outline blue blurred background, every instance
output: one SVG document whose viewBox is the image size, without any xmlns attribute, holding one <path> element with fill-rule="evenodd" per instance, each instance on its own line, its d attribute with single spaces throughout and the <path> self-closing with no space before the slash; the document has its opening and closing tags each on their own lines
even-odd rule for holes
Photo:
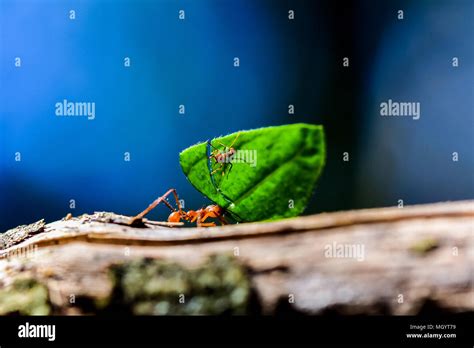
<svg viewBox="0 0 474 348">
<path fill-rule="evenodd" d="M 59 219 L 70 212 L 74 215 L 104 210 L 133 215 L 171 187 L 176 187 L 188 208 L 198 208 L 207 202 L 187 181 L 179 166 L 178 152 L 196 142 L 243 129 L 299 122 L 322 124 L 326 127 L 328 147 L 327 165 L 306 213 L 368 207 L 397 205 L 400 198 L 407 204 L 474 198 L 473 25 L 474 2 L 469 0 L 405 1 L 358 1 L 196 0 L 58 1 L 0 0 L 0 231 L 44 218 L 48 221 Z M 421 119 L 380 117 L 379 104 L 387 99 L 421 102 Z M 55 116 L 55 104 L 64 100 L 96 103 L 95 119 Z M 165 220 L 168 211 L 159 208 L 151 217 Z M 295 20 L 288 20 L 288 10 L 295 10 Z M 350 67 L 343 67 L 343 57 L 350 57 Z M 459 67 L 452 67 L 452 57 L 458 57 Z M 397 19 L 399 9 L 404 10 L 404 20 Z M 185 20 L 179 20 L 179 10 L 185 10 Z M 130 57 L 130 67 L 124 67 L 124 57 Z M 452 152 L 458 152 L 459 161 L 452 161 Z M 21 57 L 21 67 L 14 66 L 16 57 Z M 343 161 L 343 152 L 349 152 L 349 162 Z M 239 57 L 240 67 L 234 67 L 234 57 Z M 294 105 L 294 114 L 287 113 L 289 104 Z M 179 114 L 179 105 L 185 105 L 185 114 Z M 75 19 L 70 19 L 70 10 L 75 10 Z M 17 153 L 21 153 L 21 161 L 14 161 Z M 130 161 L 124 161 L 126 152 L 130 153 Z"/>
</svg>

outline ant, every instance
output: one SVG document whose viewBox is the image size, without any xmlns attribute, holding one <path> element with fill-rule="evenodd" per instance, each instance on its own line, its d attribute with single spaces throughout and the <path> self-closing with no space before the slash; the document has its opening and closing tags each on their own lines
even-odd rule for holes
<svg viewBox="0 0 474 348">
<path fill-rule="evenodd" d="M 210 205 L 197 211 L 191 210 L 187 212 L 182 209 L 177 193 L 175 189 L 169 189 L 164 195 L 158 198 L 153 202 L 144 210 L 130 220 L 128 224 L 131 225 L 137 220 L 141 219 L 159 204 L 162 202 L 172 211 L 167 221 L 173 223 L 177 223 L 182 220 L 187 221 L 192 223 L 196 222 L 198 227 L 210 227 L 217 225 L 213 222 L 204 222 L 209 218 L 214 218 L 219 220 L 222 225 L 228 224 L 227 220 L 224 217 L 225 210 L 221 207 L 217 205 Z M 173 194 L 178 208 L 178 210 L 172 207 L 166 198 L 172 193 Z"/>
<path fill-rule="evenodd" d="M 231 165 L 227 174 L 228 175 L 233 166 L 232 161 L 234 154 L 235 156 L 236 151 L 233 147 L 236 141 L 240 134 L 240 131 L 232 142 L 230 146 L 226 146 L 226 145 L 217 140 L 216 140 L 220 145 L 224 147 L 224 150 L 220 150 L 213 146 L 211 140 L 207 140 L 207 163 L 211 181 L 214 188 L 228 203 L 232 205 L 233 203 L 232 199 L 228 197 L 225 193 L 221 191 L 215 180 L 214 175 L 218 170 L 222 170 L 222 176 L 224 176 L 225 172 L 224 164 L 228 163 Z M 212 165 L 212 158 L 221 166 L 213 170 Z M 237 219 L 240 220 L 240 218 Z"/>
<path fill-rule="evenodd" d="M 207 145 L 215 149 L 209 154 L 208 152 L 208 159 L 214 159 L 219 165 L 219 167 L 211 171 L 211 176 L 221 169 L 223 177 L 225 173 L 224 167 L 227 162 L 231 165 L 227 174 L 229 173 L 232 168 L 233 164 L 232 165 L 232 160 L 237 151 L 233 146 L 240 135 L 240 131 L 236 136 L 229 147 L 219 141 L 215 140 L 218 144 L 224 147 L 224 150 L 219 150 L 213 146 L 209 139 Z"/>
</svg>

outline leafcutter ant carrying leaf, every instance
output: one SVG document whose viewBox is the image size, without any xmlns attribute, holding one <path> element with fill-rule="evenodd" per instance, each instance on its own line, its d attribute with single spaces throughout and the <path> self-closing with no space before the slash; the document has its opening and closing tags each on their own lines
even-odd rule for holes
<svg viewBox="0 0 474 348">
<path fill-rule="evenodd" d="M 223 215 L 229 215 L 238 222 L 246 222 L 281 219 L 301 215 L 313 193 L 316 182 L 322 171 L 325 161 L 325 146 L 323 126 L 299 123 L 238 132 L 191 146 L 180 153 L 180 162 L 183 172 L 194 187 L 215 204 L 195 211 L 191 210 L 187 212 L 182 209 L 175 190 L 171 189 L 156 200 L 146 209 L 131 220 L 133 222 L 143 217 L 161 202 L 172 211 L 168 219 L 169 222 L 186 221 L 195 223 L 199 226 L 215 226 L 214 222 L 206 222 L 210 219 L 215 219 L 222 224 L 228 223 Z M 232 159 L 244 148 L 258 155 L 258 165 L 255 157 L 253 165 L 237 165 Z M 172 207 L 166 199 L 171 193 L 175 196 L 177 208 Z M 218 175 L 221 171 L 225 175 Z M 222 150 L 216 147 L 223 146 Z"/>
</svg>

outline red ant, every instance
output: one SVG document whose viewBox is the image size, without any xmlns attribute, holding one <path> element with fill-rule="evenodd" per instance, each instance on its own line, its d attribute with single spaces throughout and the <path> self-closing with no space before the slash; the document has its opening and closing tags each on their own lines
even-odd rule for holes
<svg viewBox="0 0 474 348">
<path fill-rule="evenodd" d="M 177 193 L 175 189 L 169 189 L 165 194 L 154 201 L 143 211 L 134 217 L 129 221 L 129 225 L 131 225 L 137 220 L 141 219 L 159 204 L 162 202 L 172 211 L 168 218 L 168 222 L 175 223 L 179 222 L 182 220 L 187 221 L 192 223 L 196 222 L 198 227 L 207 227 L 216 226 L 215 222 L 204 223 L 209 218 L 215 218 L 219 220 L 222 225 L 229 224 L 224 217 L 224 209 L 217 205 L 210 205 L 197 211 L 191 210 L 187 212 L 182 209 Z M 178 209 L 173 208 L 166 199 L 169 194 L 173 193 Z"/>
</svg>

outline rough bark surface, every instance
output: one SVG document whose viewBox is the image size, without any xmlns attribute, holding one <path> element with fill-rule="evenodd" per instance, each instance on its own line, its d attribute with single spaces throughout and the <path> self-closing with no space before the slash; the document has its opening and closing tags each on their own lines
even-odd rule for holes
<svg viewBox="0 0 474 348">
<path fill-rule="evenodd" d="M 167 227 L 165 223 L 143 220 L 133 227 L 127 226 L 128 217 L 107 213 L 99 213 L 64 219 L 45 225 L 41 222 L 11 230 L 0 236 L 0 314 L 18 313 L 81 314 L 98 312 L 98 307 L 113 310 L 109 299 L 117 289 L 110 272 L 112 266 L 144 259 L 162 260 L 187 269 L 205 270 L 210 255 L 228 254 L 245 269 L 252 292 L 252 305 L 243 312 L 269 314 L 413 314 L 443 312 L 474 312 L 473 265 L 474 201 L 459 201 L 398 208 L 394 207 L 320 214 L 275 222 L 252 223 L 210 228 Z M 185 311 L 175 312 L 158 301 L 151 313 L 190 313 Z M 19 288 L 40 294 L 45 301 L 32 300 L 24 293 L 18 298 Z M 239 285 L 232 298 L 238 304 L 246 290 Z M 147 313 L 148 302 L 131 313 Z M 219 294 L 229 288 L 219 284 Z M 17 282 L 29 279 L 26 286 Z M 214 306 L 211 313 L 220 313 Z"/>
</svg>

